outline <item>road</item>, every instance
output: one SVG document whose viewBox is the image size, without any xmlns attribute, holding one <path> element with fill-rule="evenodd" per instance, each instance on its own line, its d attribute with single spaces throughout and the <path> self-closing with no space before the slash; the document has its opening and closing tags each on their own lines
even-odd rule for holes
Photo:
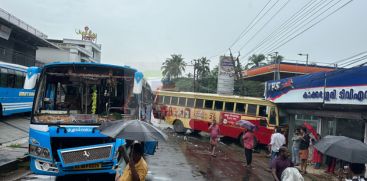
<svg viewBox="0 0 367 181">
<path fill-rule="evenodd" d="M 173 132 L 171 127 L 163 123 L 158 125 L 161 128 L 168 134 L 169 138 L 167 142 L 160 142 L 157 151 L 154 156 L 147 156 L 147 160 L 149 168 L 148 179 L 146 180 L 163 181 L 167 181 L 176 180 L 181 181 L 191 180 L 195 181 L 210 180 L 217 181 L 236 180 L 263 181 L 272 180 L 270 172 L 266 171 L 267 167 L 267 159 L 264 153 L 260 154 L 254 154 L 253 169 L 247 169 L 244 165 L 244 154 L 242 148 L 231 141 L 220 142 L 218 150 L 217 157 L 210 156 L 209 147 L 209 138 L 205 133 L 197 135 L 179 135 Z M 48 176 L 34 175 L 25 169 L 21 174 L 19 170 L 13 173 L 16 175 L 23 175 L 15 180 L 27 181 L 25 180 L 56 180 L 55 177 Z M 89 176 L 84 175 L 79 177 L 78 180 L 86 178 Z M 89 177 L 96 179 L 93 175 Z M 101 180 L 99 179 L 104 176 L 100 176 L 97 180 Z M 7 178 L 17 178 L 13 176 Z"/>
</svg>

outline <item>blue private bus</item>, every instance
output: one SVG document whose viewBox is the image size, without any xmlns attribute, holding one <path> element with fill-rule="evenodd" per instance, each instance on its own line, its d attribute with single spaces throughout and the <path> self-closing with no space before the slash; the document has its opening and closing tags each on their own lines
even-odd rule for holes
<svg viewBox="0 0 367 181">
<path fill-rule="evenodd" d="M 29 145 L 30 165 L 31 171 L 37 174 L 46 175 L 63 176 L 77 174 L 99 174 L 104 173 L 111 174 L 115 174 L 114 166 L 117 166 L 119 158 L 117 148 L 125 144 L 125 139 L 113 139 L 101 134 L 97 128 L 101 123 L 110 121 L 135 119 L 139 117 L 139 104 L 138 97 L 144 98 L 143 92 L 148 92 L 149 87 L 144 87 L 144 82 L 143 75 L 135 69 L 126 66 L 106 65 L 108 64 L 58 62 L 44 65 L 45 66 L 39 69 L 39 77 L 36 86 L 36 90 L 31 117 L 31 121 L 29 135 Z"/>
<path fill-rule="evenodd" d="M 34 94 L 35 92 L 33 88 L 28 86 L 28 84 L 33 82 L 37 78 L 35 77 L 36 73 L 34 71 L 38 69 L 35 67 L 30 67 L 30 68 L 20 65 L 2 62 L 0 60 L 0 116 L 6 116 L 11 115 L 16 113 L 20 113 L 31 112 Z"/>
</svg>

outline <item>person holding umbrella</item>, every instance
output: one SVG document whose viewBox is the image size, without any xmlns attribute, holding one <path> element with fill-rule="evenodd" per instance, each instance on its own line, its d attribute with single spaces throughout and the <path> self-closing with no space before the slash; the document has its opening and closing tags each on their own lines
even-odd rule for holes
<svg viewBox="0 0 367 181">
<path fill-rule="evenodd" d="M 252 160 L 252 156 L 254 145 L 254 140 L 255 138 L 253 133 L 251 129 L 245 128 L 244 131 L 243 138 L 242 136 L 243 141 L 243 145 L 245 150 L 246 163 L 248 164 L 246 166 L 250 168 L 253 166 L 251 166 Z"/>
<path fill-rule="evenodd" d="M 96 129 L 100 131 L 100 133 L 114 139 L 118 138 L 122 138 L 126 140 L 136 140 L 140 142 L 156 142 L 159 140 L 166 141 L 168 138 L 168 136 L 156 127 L 148 123 L 135 119 L 137 120 L 124 120 L 105 122 L 103 123 Z M 145 180 L 147 173 L 147 165 L 143 157 L 144 151 L 144 146 L 140 143 L 135 143 L 131 146 L 130 159 L 127 155 L 124 147 L 120 147 L 119 150 L 124 158 L 124 159 L 127 164 L 125 168 L 123 173 L 117 173 L 118 179 L 120 181 L 130 180 L 134 181 L 139 180 Z"/>
<path fill-rule="evenodd" d="M 134 143 L 132 146 L 129 156 L 129 157 L 125 156 L 127 154 L 124 148 L 118 150 L 121 151 L 124 156 L 123 156 L 124 159 L 127 164 L 122 174 L 117 176 L 117 180 L 120 181 L 144 181 L 148 171 L 148 166 L 146 162 L 143 157 L 144 152 L 144 148 L 142 144 L 140 143 Z"/>
</svg>

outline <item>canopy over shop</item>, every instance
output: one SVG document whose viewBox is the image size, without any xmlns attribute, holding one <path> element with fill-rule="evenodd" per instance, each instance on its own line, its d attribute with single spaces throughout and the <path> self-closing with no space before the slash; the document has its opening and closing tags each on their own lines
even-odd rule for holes
<svg viewBox="0 0 367 181">
<path fill-rule="evenodd" d="M 300 76 L 283 79 L 276 81 L 270 81 L 266 82 L 265 96 L 267 100 L 274 102 L 281 108 L 283 117 L 289 124 L 289 133 L 292 135 L 295 128 L 307 122 L 313 126 L 321 136 L 332 135 L 345 136 L 367 142 L 367 128 L 366 124 L 367 116 L 367 66 L 363 66 L 346 69 L 341 69 L 329 72 L 321 72 Z"/>
</svg>

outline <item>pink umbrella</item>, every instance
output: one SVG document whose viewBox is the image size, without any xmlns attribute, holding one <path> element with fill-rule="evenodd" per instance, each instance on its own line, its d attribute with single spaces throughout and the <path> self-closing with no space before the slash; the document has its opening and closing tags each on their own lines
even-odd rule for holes
<svg viewBox="0 0 367 181">
<path fill-rule="evenodd" d="M 306 122 L 304 122 L 303 126 L 304 124 L 304 128 L 305 126 L 315 138 L 318 139 L 316 130 L 313 128 L 313 126 Z"/>
</svg>

